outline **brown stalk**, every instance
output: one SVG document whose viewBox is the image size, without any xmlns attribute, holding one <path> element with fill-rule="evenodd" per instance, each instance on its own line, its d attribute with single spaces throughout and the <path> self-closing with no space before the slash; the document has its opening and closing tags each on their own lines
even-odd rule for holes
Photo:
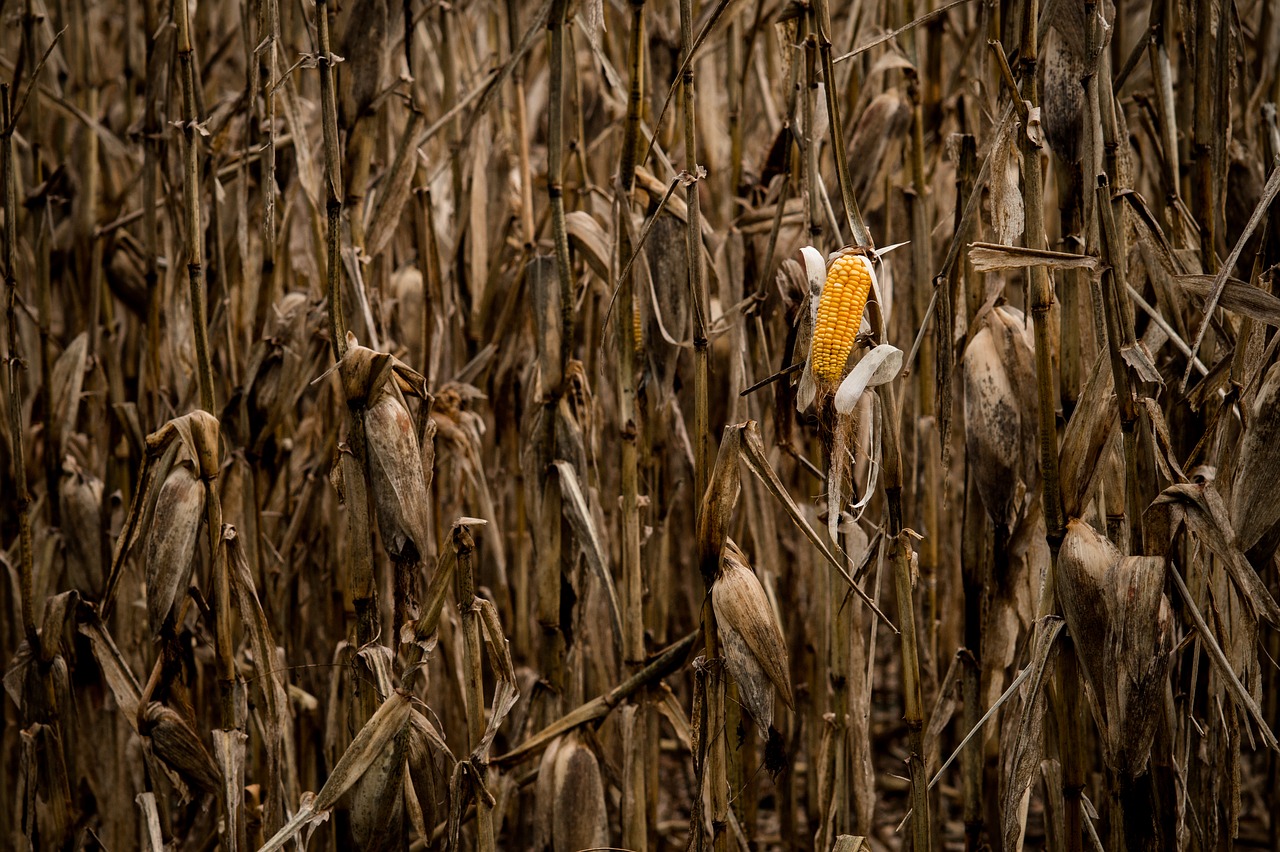
<svg viewBox="0 0 1280 852">
<path fill-rule="evenodd" d="M 7 402 L 12 440 L 14 479 L 17 490 L 15 502 L 18 513 L 20 553 L 20 596 L 23 631 L 32 647 L 36 642 L 36 623 L 33 585 L 34 561 L 30 496 L 26 469 L 21 377 L 23 362 L 21 358 L 17 322 L 17 203 L 13 136 L 16 128 L 10 89 L 7 84 L 0 84 L 0 173 L 2 177 L 5 216 L 4 225 L 4 273 L 7 334 Z"/>
<path fill-rule="evenodd" d="M 204 271 L 202 248 L 203 234 L 200 212 L 199 155 L 200 119 L 197 107 L 197 84 L 188 7 L 186 3 L 177 3 L 178 55 L 183 80 L 184 196 L 186 251 L 192 321 L 195 339 L 197 373 L 201 408 L 216 414 L 212 364 L 209 346 Z"/>
<path fill-rule="evenodd" d="M 639 444 L 641 432 L 636 402 L 636 377 L 639 367 L 636 333 L 639 304 L 634 275 L 619 281 L 625 310 L 618 311 L 616 321 L 619 423 L 621 428 L 622 550 L 624 601 L 623 657 L 632 672 L 639 670 L 644 661 L 644 588 L 639 497 Z M 617 245 L 616 263 L 620 265 L 632 254 L 630 223 L 636 154 L 639 143 L 639 120 L 644 90 L 642 47 L 644 35 L 644 0 L 633 0 L 628 49 L 630 81 L 615 206 Z M 648 846 L 646 781 L 651 773 L 645 763 L 652 752 L 645 747 L 650 715 L 644 703 L 638 703 L 627 729 L 626 761 L 631 768 L 623 811 L 623 844 L 637 850 Z"/>
<path fill-rule="evenodd" d="M 452 534 L 452 544 L 457 560 L 455 579 L 457 602 L 460 609 L 464 644 L 464 680 L 469 751 L 473 753 L 481 748 L 486 729 L 481 637 L 480 617 L 473 562 L 475 543 L 467 524 L 455 524 Z M 479 833 L 478 848 L 486 852 L 496 849 L 493 818 L 493 805 L 482 793 L 476 796 Z"/>
</svg>

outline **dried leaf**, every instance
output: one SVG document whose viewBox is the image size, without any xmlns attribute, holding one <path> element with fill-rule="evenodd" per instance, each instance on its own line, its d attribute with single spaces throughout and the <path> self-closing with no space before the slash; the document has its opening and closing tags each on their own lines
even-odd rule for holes
<svg viewBox="0 0 1280 852">
<path fill-rule="evenodd" d="M 556 461 L 554 465 L 558 473 L 563 501 L 564 512 L 585 555 L 588 565 L 600 581 L 606 593 L 616 646 L 620 650 L 622 646 L 622 617 L 616 586 L 606 560 L 604 548 L 591 513 L 579 487 L 576 472 L 568 462 Z"/>
</svg>

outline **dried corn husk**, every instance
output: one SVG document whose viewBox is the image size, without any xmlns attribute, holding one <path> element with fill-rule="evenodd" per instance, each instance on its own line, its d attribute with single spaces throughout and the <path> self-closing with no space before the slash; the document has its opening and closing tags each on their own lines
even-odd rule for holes
<svg viewBox="0 0 1280 852">
<path fill-rule="evenodd" d="M 416 562 L 426 554 L 429 544 L 428 496 L 418 440 L 403 394 L 410 393 L 426 398 L 425 379 L 395 357 L 359 345 L 354 335 L 348 333 L 348 351 L 338 366 L 348 404 L 361 413 L 364 421 L 369 474 L 379 528 L 384 545 L 393 559 Z"/>
<path fill-rule="evenodd" d="M 67 476 L 63 479 L 60 487 L 62 503 L 64 533 L 67 547 L 67 567 L 69 584 L 84 596 L 95 599 L 101 597 L 104 581 L 103 560 L 102 497 L 103 483 L 91 474 L 84 472 L 69 456 L 63 466 Z"/>
<path fill-rule="evenodd" d="M 1062 605 L 1064 616 L 1084 667 L 1084 671 L 1100 703 L 1105 704 L 1107 678 L 1103 676 L 1106 670 L 1108 614 L 1107 589 L 1108 573 L 1122 556 L 1107 538 L 1079 519 L 1070 519 L 1059 553 L 1057 567 L 1056 592 Z"/>
<path fill-rule="evenodd" d="M 1109 626 L 1105 656 L 1107 680 L 1106 691 L 1108 750 L 1111 768 L 1126 778 L 1135 778 L 1145 771 L 1158 723 L 1164 712 L 1164 700 L 1172 643 L 1172 611 L 1163 591 L 1165 579 L 1164 557 L 1135 556 L 1121 559 L 1106 577 L 1106 602 Z"/>
<path fill-rule="evenodd" d="M 148 614 L 152 633 L 158 633 L 172 625 L 178 603 L 191 580 L 198 536 L 205 507 L 206 489 L 197 477 L 192 462 L 184 461 L 173 465 L 158 494 L 145 554 Z"/>
<path fill-rule="evenodd" d="M 1012 529 L 1024 511 L 1028 497 L 1034 495 L 1037 478 L 1034 343 L 1018 311 L 1004 307 L 997 307 L 989 313 L 986 325 L 976 333 L 966 349 L 963 364 L 965 396 L 964 401 L 966 448 L 984 507 L 994 522 Z"/>
<path fill-rule="evenodd" d="M 787 707 L 794 707 L 785 642 L 781 629 L 762 586 L 749 565 L 744 554 L 732 539 L 727 538 L 721 562 L 721 570 L 711 590 L 713 606 L 730 673 L 737 683 L 744 703 L 759 727 L 765 731 L 773 724 L 775 688 Z"/>
<path fill-rule="evenodd" d="M 215 763 L 197 734 L 178 712 L 157 702 L 151 702 L 147 706 L 141 721 L 140 733 L 149 738 L 154 753 L 187 783 L 207 793 L 216 794 L 220 791 L 222 784 L 221 776 Z"/>
<path fill-rule="evenodd" d="M 406 843 L 404 821 L 404 783 L 406 748 L 410 726 L 406 726 L 377 756 L 353 787 L 350 794 L 350 814 L 352 834 L 360 849 L 373 852 L 403 848 Z"/>
<path fill-rule="evenodd" d="M 340 74 L 342 93 L 341 104 L 344 126 L 349 127 L 361 115 L 367 111 L 382 88 L 387 55 L 388 17 L 387 0 L 356 0 L 350 10 L 343 36 L 341 48 L 344 60 Z"/>
<path fill-rule="evenodd" d="M 598 761 L 592 750 L 583 742 L 581 734 L 575 731 L 556 740 L 547 749 L 541 762 L 536 791 L 538 807 L 535 823 L 535 848 L 539 850 L 551 849 L 555 852 L 575 852 L 579 850 L 608 846 L 608 822 L 603 783 Z"/>
</svg>

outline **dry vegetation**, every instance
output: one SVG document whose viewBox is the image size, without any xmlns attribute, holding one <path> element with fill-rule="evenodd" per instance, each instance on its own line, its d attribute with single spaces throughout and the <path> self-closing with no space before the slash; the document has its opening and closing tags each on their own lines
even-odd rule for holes
<svg viewBox="0 0 1280 852">
<path fill-rule="evenodd" d="M 288 0 L 0 0 L 0 271 L 4 272 L 0 449 L 0 655 L 5 663 L 0 844 L 12 849 L 652 849 L 1279 850 L 1280 595 L 1280 208 L 1280 6 L 1273 0 L 915 0 L 838 3 L 827 0 Z"/>
</svg>

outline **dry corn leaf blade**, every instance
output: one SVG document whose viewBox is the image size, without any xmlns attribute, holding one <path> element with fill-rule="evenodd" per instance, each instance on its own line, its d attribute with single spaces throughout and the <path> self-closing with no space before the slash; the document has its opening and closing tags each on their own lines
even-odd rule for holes
<svg viewBox="0 0 1280 852">
<path fill-rule="evenodd" d="M 380 190 L 367 230 L 365 251 L 373 257 L 382 252 L 400 225 L 405 206 L 411 194 L 413 176 L 417 161 L 418 149 L 411 143 L 422 120 L 422 114 L 415 110 L 410 114 L 391 168 L 382 178 Z"/>
<path fill-rule="evenodd" d="M 1042 267 L 1051 272 L 1062 270 L 1081 269 L 1093 272 L 1098 270 L 1098 261 L 1093 256 L 1047 250 L 1033 249 L 993 243 L 976 242 L 969 245 L 968 257 L 976 272 L 990 272 L 1037 267 Z"/>
<path fill-rule="evenodd" d="M 1243 596 L 1259 615 L 1275 627 L 1280 627 L 1280 607 L 1237 544 L 1225 505 L 1211 483 L 1199 484 L 1188 483 L 1170 486 L 1155 499 L 1144 515 L 1144 526 L 1152 528 L 1157 541 L 1170 540 L 1181 519 L 1191 533 L 1205 544 L 1218 556 Z"/>
<path fill-rule="evenodd" d="M 807 520 L 769 463 L 755 420 L 727 428 L 742 430 L 745 439 L 742 443 L 742 457 L 752 471 L 766 488 L 783 506 L 796 525 L 876 615 L 897 634 L 898 630 L 891 620 L 884 614 L 875 602 L 852 578 L 840 560 Z"/>
<path fill-rule="evenodd" d="M 1275 327 L 1280 327 L 1280 298 L 1266 291 L 1234 278 L 1227 278 L 1219 304 L 1225 310 L 1242 315 Z M 1205 296 L 1210 295 L 1216 277 L 1202 274 L 1175 275 L 1174 280 L 1188 290 L 1198 295 Z"/>
<path fill-rule="evenodd" d="M 1213 282 L 1205 305 L 1202 311 L 1203 315 L 1191 349 L 1193 358 L 1198 351 L 1208 330 L 1215 309 L 1218 305 L 1225 290 L 1227 279 L 1234 268 L 1247 242 L 1264 217 L 1268 208 L 1280 192 L 1280 161 L 1272 166 L 1270 174 L 1260 194 L 1255 207 Z M 1185 390 L 1193 365 L 1192 359 L 1188 359 L 1180 387 Z"/>
<path fill-rule="evenodd" d="M 233 525 L 224 525 L 223 535 L 237 608 L 249 640 L 256 676 L 252 682 L 263 692 L 265 713 L 264 734 L 267 765 L 267 803 L 264 827 L 271 834 L 282 824 L 286 805 L 281 798 L 285 790 L 292 790 L 296 785 L 295 771 L 296 759 L 293 732 L 293 717 L 287 689 L 287 668 L 277 664 L 277 647 L 254 585 L 242 542 Z"/>
<path fill-rule="evenodd" d="M 1114 400 L 1112 372 L 1107 354 L 1103 351 L 1097 359 L 1066 428 L 1059 456 L 1061 490 L 1067 517 L 1081 517 L 1087 504 L 1091 501 L 1098 476 L 1102 469 L 1101 460 L 1118 418 L 1118 409 Z"/>
<path fill-rule="evenodd" d="M 621 652 L 623 632 L 621 611 L 616 586 L 606 560 L 605 552 L 594 520 L 579 485 L 576 473 L 572 465 L 565 461 L 559 460 L 554 463 L 560 483 L 565 514 L 583 551 L 590 568 L 600 581 L 606 593 L 616 648 Z"/>
<path fill-rule="evenodd" d="M 135 800 L 142 814 L 142 828 L 143 848 L 148 852 L 163 852 L 166 848 L 163 838 L 155 793 L 150 791 L 137 794 Z"/>
<path fill-rule="evenodd" d="M 1254 720 L 1266 745 L 1275 751 L 1280 751 L 1280 743 L 1268 725 L 1264 715 L 1254 698 L 1240 681 L 1225 654 L 1198 609 L 1178 570 L 1171 566 L 1168 572 L 1191 616 L 1209 658 L 1226 681 L 1229 689 L 1235 699 Z"/>
<path fill-rule="evenodd" d="M 337 802 L 364 774 L 408 722 L 412 705 L 409 695 L 397 691 L 390 695 L 360 730 L 340 758 L 318 794 L 305 794 L 296 813 L 258 852 L 272 852 L 281 849 L 296 835 L 306 827 L 327 819 L 329 811 Z"/>
<path fill-rule="evenodd" d="M 1241 549 L 1261 568 L 1265 568 L 1275 551 L 1275 533 L 1280 523 L 1280 490 L 1275 487 L 1280 478 L 1280 361 L 1268 369 L 1251 405 L 1230 494 L 1230 516 Z"/>
<path fill-rule="evenodd" d="M 1045 710 L 1045 696 L 1044 689 L 1046 674 L 1050 671 L 1057 638 L 1065 623 L 1056 616 L 1047 616 L 1037 621 L 1031 661 L 1031 676 L 1023 691 L 1022 709 L 1009 760 L 1005 768 L 1008 775 L 1008 785 L 1002 797 L 1003 826 L 1002 831 L 1006 850 L 1018 848 L 1020 838 L 1025 827 L 1025 811 L 1019 805 L 1028 789 L 1043 754 L 1043 718 Z"/>
<path fill-rule="evenodd" d="M 137 728 L 137 706 L 141 696 L 141 687 L 106 627 L 95 613 L 88 618 L 81 620 L 78 626 L 78 631 L 88 639 L 95 659 L 123 717 L 136 732 Z"/>
<path fill-rule="evenodd" d="M 594 273 L 604 281 L 610 281 L 610 268 L 612 256 L 610 237 L 604 228 L 590 213 L 582 210 L 576 210 L 565 213 L 565 225 L 568 238 L 581 252 Z"/>
<path fill-rule="evenodd" d="M 700 570 L 705 581 L 713 579 L 720 569 L 721 558 L 734 512 L 741 490 L 741 479 L 739 465 L 739 452 L 741 441 L 741 429 L 730 427 L 725 429 L 716 460 L 699 513 L 697 534 L 700 550 Z"/>
<path fill-rule="evenodd" d="M 502 629 L 497 610 L 492 602 L 484 599 L 477 599 L 486 646 L 496 683 L 485 732 L 471 757 L 487 763 L 488 751 L 499 728 L 519 698 L 519 685 L 510 651 L 510 645 Z"/>
<path fill-rule="evenodd" d="M 56 444 L 57 457 L 61 458 L 66 452 L 68 438 L 73 434 L 78 415 L 86 363 L 88 344 L 88 332 L 81 332 L 67 347 L 59 357 L 53 369 L 51 380 L 55 412 L 49 417 L 55 433 L 50 437 Z"/>
<path fill-rule="evenodd" d="M 554 832 L 553 823 L 555 808 L 555 770 L 557 753 L 566 737 L 557 737 L 548 744 L 541 757 L 535 785 L 534 796 L 536 807 L 533 820 L 534 824 L 534 848 L 544 850 L 551 846 Z"/>
<path fill-rule="evenodd" d="M 240 848 L 238 827 L 242 818 L 240 814 L 243 798 L 247 734 L 238 730 L 214 729 L 212 733 L 214 746 L 214 756 L 223 780 L 222 798 L 226 805 L 227 821 L 230 825 L 224 826 L 224 844 L 228 852 L 235 852 Z"/>
</svg>

